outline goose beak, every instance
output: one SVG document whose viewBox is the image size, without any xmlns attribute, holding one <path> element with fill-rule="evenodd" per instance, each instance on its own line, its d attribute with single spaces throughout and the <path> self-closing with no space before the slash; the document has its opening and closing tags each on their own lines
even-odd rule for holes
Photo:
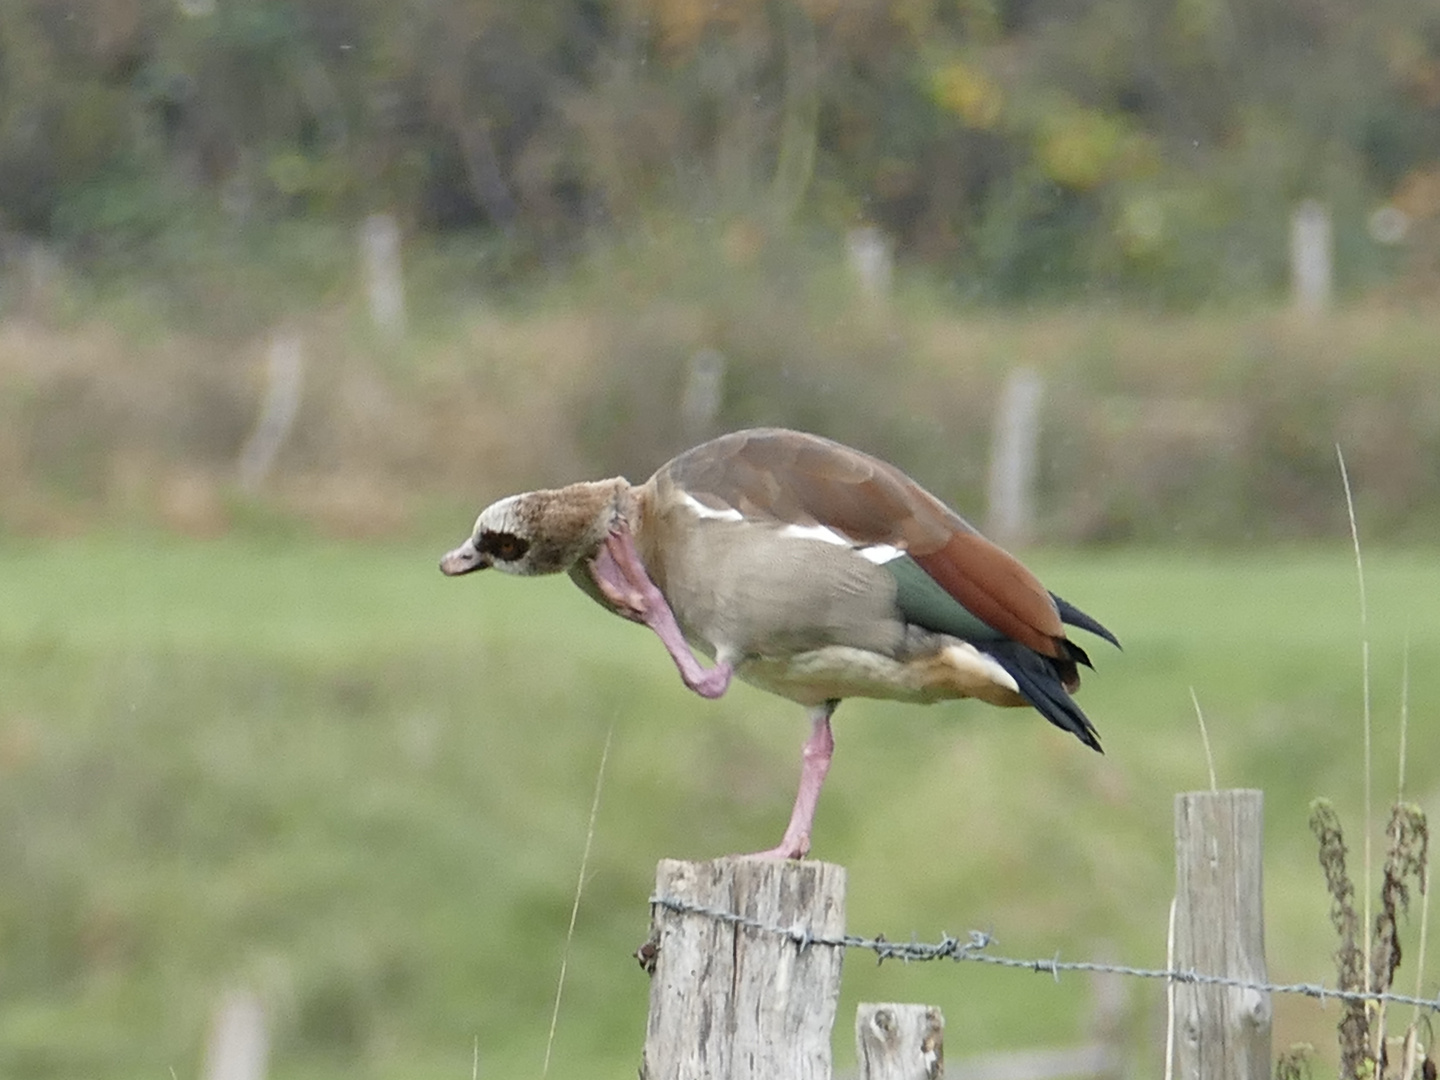
<svg viewBox="0 0 1440 1080">
<path fill-rule="evenodd" d="M 491 565 L 490 560 L 480 554 L 472 537 L 460 546 L 444 555 L 439 562 L 440 569 L 446 576 L 457 576 L 486 568 Z"/>
</svg>

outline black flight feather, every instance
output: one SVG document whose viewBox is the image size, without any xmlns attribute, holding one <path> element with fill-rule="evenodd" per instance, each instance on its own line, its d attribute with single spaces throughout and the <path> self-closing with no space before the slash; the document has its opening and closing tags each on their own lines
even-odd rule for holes
<svg viewBox="0 0 1440 1080">
<path fill-rule="evenodd" d="M 1119 648 L 1120 644 L 1116 636 L 1094 618 L 1086 614 L 1053 593 L 1049 593 L 1055 604 L 1062 622 L 1085 630 L 1102 638 Z"/>
<path fill-rule="evenodd" d="M 1095 728 L 1064 688 L 1056 662 L 1016 642 L 984 642 L 982 650 L 996 660 L 1015 681 L 1021 695 L 1054 725 L 1073 734 L 1090 748 L 1103 753 Z"/>
</svg>

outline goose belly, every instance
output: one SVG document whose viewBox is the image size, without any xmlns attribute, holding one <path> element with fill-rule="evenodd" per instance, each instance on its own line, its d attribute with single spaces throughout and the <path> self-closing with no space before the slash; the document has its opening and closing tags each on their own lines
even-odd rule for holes
<svg viewBox="0 0 1440 1080">
<path fill-rule="evenodd" d="M 1027 706 L 1012 678 L 995 660 L 959 639 L 947 638 L 935 652 L 902 660 L 864 649 L 837 645 L 826 646 L 781 657 L 747 657 L 737 665 L 736 675 L 745 682 L 807 706 L 852 697 L 865 697 L 916 703 L 925 703 L 962 698 L 975 698 L 1000 706 Z"/>
</svg>

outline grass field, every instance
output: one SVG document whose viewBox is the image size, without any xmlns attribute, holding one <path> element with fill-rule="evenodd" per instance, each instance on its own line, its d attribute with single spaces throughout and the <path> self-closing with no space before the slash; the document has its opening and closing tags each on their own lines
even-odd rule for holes
<svg viewBox="0 0 1440 1080">
<path fill-rule="evenodd" d="M 538 1077 L 597 765 L 608 729 L 613 743 L 550 1075 L 633 1078 L 643 1034 L 647 984 L 629 953 L 644 939 L 654 862 L 664 856 L 700 858 L 773 844 L 787 817 L 805 726 L 801 709 L 742 686 L 712 704 L 685 693 L 660 646 L 643 631 L 604 614 L 564 580 L 442 579 L 433 563 L 452 535 L 406 546 L 236 537 L 207 542 L 113 533 L 63 542 L 0 540 L 0 1075 L 150 1078 L 196 1074 L 211 1008 L 230 987 L 256 988 L 273 1014 L 275 1078 L 469 1078 L 476 1046 L 481 1077 Z M 1206 714 L 1221 786 L 1261 786 L 1267 795 L 1267 940 L 1272 977 L 1332 981 L 1327 903 L 1305 819 L 1312 796 L 1334 797 L 1359 848 L 1362 707 L 1357 589 L 1348 544 L 1328 548 L 1227 553 L 1034 553 L 1027 559 L 1053 589 L 1108 623 L 1126 643 L 1122 654 L 1101 646 L 1081 698 L 1107 745 L 1102 759 L 1028 713 L 962 703 L 923 709 L 852 701 L 837 714 L 837 759 L 817 819 L 816 855 L 849 867 L 851 930 L 896 938 L 989 929 L 1004 954 L 1163 965 L 1173 793 L 1209 783 L 1189 693 L 1193 685 Z M 1393 796 L 1402 666 L 1409 643 L 1409 795 L 1433 810 L 1440 781 L 1440 559 L 1435 551 L 1367 552 L 1378 801 Z M 851 957 L 836 1044 L 847 1062 L 855 1000 L 925 1000 L 946 1009 L 949 1054 L 1074 1042 L 1083 1031 L 1086 983 L 969 966 L 876 966 Z M 1139 1076 L 1160 1072 L 1160 988 L 1136 986 L 1128 1022 Z M 1336 1013 L 1306 1001 L 1278 1001 L 1276 1047 L 1307 1038 L 1328 1051 Z"/>
</svg>

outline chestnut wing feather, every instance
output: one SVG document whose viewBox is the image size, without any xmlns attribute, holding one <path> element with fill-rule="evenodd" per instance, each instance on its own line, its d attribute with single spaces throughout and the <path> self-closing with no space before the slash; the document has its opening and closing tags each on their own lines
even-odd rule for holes
<svg viewBox="0 0 1440 1080">
<path fill-rule="evenodd" d="M 988 626 L 1046 657 L 1067 658 L 1060 615 L 1049 593 L 1021 563 L 979 534 L 958 515 L 897 468 L 868 455 L 821 437 L 777 429 L 757 429 L 720 437 L 677 457 L 660 471 L 690 495 L 714 509 L 734 508 L 747 516 L 800 525 L 823 525 L 861 544 L 889 544 L 906 551 L 948 594 Z"/>
<path fill-rule="evenodd" d="M 953 597 L 979 619 L 1014 640 L 1043 655 L 1058 659 L 1066 656 L 1059 643 L 1065 636 L 1057 609 L 1042 584 L 1012 556 L 977 533 L 953 533 L 943 546 L 929 553 L 912 553 L 912 558 Z"/>
</svg>

